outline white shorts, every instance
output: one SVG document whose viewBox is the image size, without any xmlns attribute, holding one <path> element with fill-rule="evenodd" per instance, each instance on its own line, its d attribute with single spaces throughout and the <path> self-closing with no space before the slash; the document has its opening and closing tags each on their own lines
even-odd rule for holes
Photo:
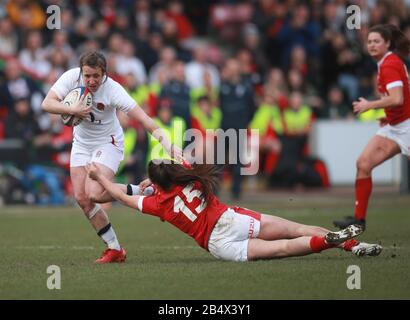
<svg viewBox="0 0 410 320">
<path fill-rule="evenodd" d="M 401 153 L 407 156 L 410 156 L 410 119 L 396 125 L 386 125 L 377 131 L 377 135 L 387 138 L 396 142 L 401 149 Z"/>
<path fill-rule="evenodd" d="M 260 225 L 260 214 L 243 208 L 230 208 L 224 212 L 217 222 L 210 236 L 208 244 L 208 249 L 211 254 L 218 259 L 233 261 L 247 261 L 248 251 L 248 243 L 250 238 L 255 238 L 259 235 Z"/>
<path fill-rule="evenodd" d="M 119 167 L 120 163 L 124 158 L 123 148 L 114 145 L 110 143 L 105 144 L 94 147 L 87 147 L 74 143 L 72 147 L 70 161 L 70 167 L 77 167 L 84 166 L 89 163 L 94 162 L 100 163 L 109 168 L 115 173 L 116 173 Z"/>
</svg>

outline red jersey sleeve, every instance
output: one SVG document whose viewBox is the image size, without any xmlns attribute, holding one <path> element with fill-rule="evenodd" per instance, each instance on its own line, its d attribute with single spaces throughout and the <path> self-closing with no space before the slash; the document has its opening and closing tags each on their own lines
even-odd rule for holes
<svg viewBox="0 0 410 320">
<path fill-rule="evenodd" d="M 161 216 L 159 208 L 158 200 L 156 195 L 151 195 L 153 196 L 140 196 L 138 203 L 138 208 L 142 213 L 149 214 L 157 216 Z"/>
<path fill-rule="evenodd" d="M 400 86 L 402 87 L 403 85 L 403 76 L 404 74 L 403 65 L 396 62 L 397 61 L 391 61 L 393 62 L 385 63 L 381 68 L 381 76 L 383 79 L 386 87 L 386 91 L 392 88 Z"/>
</svg>

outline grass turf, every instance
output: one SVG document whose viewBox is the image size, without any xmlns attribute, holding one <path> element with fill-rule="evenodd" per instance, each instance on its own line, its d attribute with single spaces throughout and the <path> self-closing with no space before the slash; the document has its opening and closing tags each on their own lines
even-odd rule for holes
<svg viewBox="0 0 410 320">
<path fill-rule="evenodd" d="M 409 196 L 387 195 L 380 194 L 373 197 L 369 210 L 368 229 L 360 238 L 364 241 L 382 243 L 384 250 L 380 256 L 359 258 L 340 250 L 329 250 L 320 254 L 277 260 L 237 263 L 217 261 L 190 238 L 172 226 L 155 218 L 134 213 L 131 209 L 115 205 L 110 211 L 110 218 L 122 244 L 127 250 L 127 263 L 96 266 L 93 262 L 105 248 L 77 207 L 52 208 L 36 207 L 0 207 L 0 299 L 210 299 L 268 299 L 410 299 L 410 239 L 409 235 L 410 217 L 410 200 Z M 265 196 L 247 197 L 240 205 L 266 213 L 270 213 L 303 223 L 323 226 L 333 229 L 330 222 L 351 212 L 352 198 L 327 195 L 319 196 Z M 48 290 L 46 284 L 48 275 L 46 271 L 49 265 L 58 265 L 61 270 L 61 290 Z M 347 269 L 349 265 L 358 265 L 361 271 L 361 290 L 348 290 L 346 283 L 348 278 Z"/>
</svg>

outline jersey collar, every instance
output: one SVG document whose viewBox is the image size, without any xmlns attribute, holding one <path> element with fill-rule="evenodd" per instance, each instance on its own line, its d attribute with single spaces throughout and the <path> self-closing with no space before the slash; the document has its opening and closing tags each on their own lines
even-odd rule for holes
<svg viewBox="0 0 410 320">
<path fill-rule="evenodd" d="M 383 63 L 387 56 L 388 56 L 393 53 L 391 52 L 393 51 L 388 51 L 377 64 L 379 69 L 382 63 Z"/>
</svg>

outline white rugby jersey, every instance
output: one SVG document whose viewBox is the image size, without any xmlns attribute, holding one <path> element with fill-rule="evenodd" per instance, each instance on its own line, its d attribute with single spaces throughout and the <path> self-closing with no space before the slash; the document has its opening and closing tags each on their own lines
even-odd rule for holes
<svg viewBox="0 0 410 320">
<path fill-rule="evenodd" d="M 73 143 L 78 143 L 85 146 L 95 146 L 107 143 L 112 143 L 122 148 L 124 139 L 123 135 L 123 131 L 116 114 L 117 109 L 127 113 L 137 105 L 137 104 L 129 95 L 126 91 L 119 83 L 108 77 L 106 81 L 102 83 L 98 90 L 93 93 L 93 100 L 92 109 L 90 117 L 84 118 L 82 122 L 74 128 Z M 80 67 L 66 71 L 51 88 L 61 100 L 73 89 L 79 86 L 85 86 L 82 76 L 80 78 Z"/>
</svg>

